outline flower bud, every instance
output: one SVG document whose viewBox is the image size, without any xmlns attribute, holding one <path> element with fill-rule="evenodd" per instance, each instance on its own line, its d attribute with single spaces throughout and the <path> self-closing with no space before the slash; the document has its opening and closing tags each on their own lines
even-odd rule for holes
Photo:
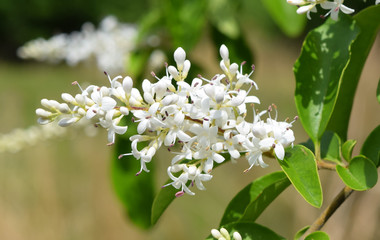
<svg viewBox="0 0 380 240">
<path fill-rule="evenodd" d="M 184 50 L 180 47 L 174 52 L 174 59 L 177 64 L 177 66 L 178 70 L 182 71 L 184 62 L 186 58 L 186 54 Z"/>
<path fill-rule="evenodd" d="M 223 60 L 223 61 L 227 62 L 225 61 L 229 61 L 229 52 L 227 47 L 223 44 L 220 48 L 220 54 Z"/>
<path fill-rule="evenodd" d="M 124 107 L 120 107 L 120 113 L 124 115 L 129 115 L 129 111 L 128 108 Z"/>
<path fill-rule="evenodd" d="M 129 95 L 131 94 L 131 91 L 133 86 L 133 82 L 131 78 L 131 77 L 128 76 L 124 78 L 123 83 L 123 88 L 125 92 Z"/>
<path fill-rule="evenodd" d="M 216 229 L 212 229 L 211 232 L 212 236 L 217 239 L 221 238 L 222 236 L 220 232 Z"/>
<path fill-rule="evenodd" d="M 76 104 L 75 98 L 70 94 L 66 93 L 62 93 L 61 97 L 64 101 L 72 104 Z"/>
<path fill-rule="evenodd" d="M 62 127 L 66 127 L 69 126 L 77 121 L 77 118 L 73 118 L 69 117 L 71 118 L 65 118 L 61 119 L 58 123 L 58 125 Z"/>
<path fill-rule="evenodd" d="M 171 74 L 174 79 L 176 79 L 179 75 L 178 71 L 177 70 L 174 66 L 169 66 L 168 68 L 168 72 Z"/>
<path fill-rule="evenodd" d="M 85 105 L 85 97 L 84 96 L 80 94 L 76 94 L 75 98 L 76 102 L 80 105 Z"/>
<path fill-rule="evenodd" d="M 67 104 L 65 103 L 61 103 L 58 108 L 58 110 L 62 113 L 69 113 L 71 110 Z"/>
<path fill-rule="evenodd" d="M 43 118 L 49 118 L 52 114 L 52 113 L 41 108 L 37 108 L 39 109 L 36 109 L 36 115 Z"/>
<path fill-rule="evenodd" d="M 235 63 L 233 63 L 231 64 L 229 69 L 231 74 L 234 75 L 237 73 L 238 69 L 239 66 Z"/>
<path fill-rule="evenodd" d="M 234 232 L 233 235 L 233 239 L 236 240 L 242 240 L 242 239 L 241 235 L 237 232 Z"/>
</svg>

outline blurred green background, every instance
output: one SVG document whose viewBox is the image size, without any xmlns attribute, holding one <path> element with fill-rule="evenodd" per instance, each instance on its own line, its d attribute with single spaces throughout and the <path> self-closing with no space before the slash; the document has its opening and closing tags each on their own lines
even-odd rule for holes
<svg viewBox="0 0 380 240">
<path fill-rule="evenodd" d="M 10 240 L 27 239 L 35 240 L 132 239 L 154 240 L 179 239 L 201 239 L 207 236 L 212 228 L 217 227 L 224 210 L 231 198 L 250 181 L 266 173 L 280 169 L 272 159 L 265 160 L 271 166 L 267 169 L 255 168 L 244 174 L 248 164 L 242 161 L 236 164 L 229 163 L 215 170 L 213 180 L 205 184 L 208 191 L 203 192 L 197 191 L 195 197 L 187 196 L 176 199 L 154 228 L 146 232 L 135 227 L 125 216 L 121 205 L 114 193 L 110 179 L 110 159 L 112 147 L 106 146 L 106 131 L 100 131 L 96 137 L 88 137 L 81 131 L 71 131 L 64 136 L 25 147 L 22 151 L 15 153 L 0 153 L 0 239 Z M 132 1 L 128 0 L 92 1 L 5 0 L 0 2 L 0 110 L 0 133 L 8 133 L 17 128 L 25 128 L 36 124 L 35 109 L 40 106 L 40 98 L 59 99 L 62 92 L 76 93 L 79 89 L 70 85 L 74 81 L 108 85 L 108 81 L 95 66 L 83 64 L 75 67 L 68 67 L 63 64 L 55 65 L 18 60 L 15 54 L 17 48 L 27 41 L 41 36 L 47 38 L 57 33 L 79 30 L 83 23 L 89 21 L 97 25 L 102 18 L 111 14 L 125 22 L 138 22 L 152 9 L 157 8 L 157 1 Z M 254 78 L 260 89 L 256 94 L 263 101 L 259 109 L 264 109 L 273 102 L 278 106 L 280 120 L 297 115 L 293 99 L 294 81 L 292 66 L 298 56 L 305 31 L 297 37 L 289 37 L 283 33 L 259 1 L 243 1 L 245 8 L 240 6 L 238 19 L 248 47 L 253 55 L 256 68 Z M 380 231 L 377 226 L 380 219 L 380 187 L 376 187 L 367 192 L 353 195 L 332 218 L 324 228 L 333 239 L 380 239 Z M 375 94 L 376 85 L 380 75 L 380 40 L 378 36 L 367 62 L 358 89 L 350 124 L 349 138 L 358 139 L 357 150 L 362 145 L 365 136 L 380 123 L 380 106 L 376 103 Z M 299 229 L 313 222 L 321 211 L 310 206 L 290 186 L 263 214 L 257 222 L 272 228 L 282 236 L 289 238 Z M 218 71 L 218 61 L 217 50 L 211 37 L 210 25 L 205 26 L 189 54 L 195 63 L 203 68 L 202 75 L 209 78 Z M 325 198 L 327 204 L 343 185 L 334 172 L 321 172 Z M 160 152 L 158 160 L 157 190 L 166 179 L 167 152 Z M 307 139 L 300 122 L 296 122 L 294 128 L 297 144 Z M 319 19 L 305 26 L 309 29 L 320 23 Z M 173 42 L 165 44 L 174 51 Z"/>
</svg>

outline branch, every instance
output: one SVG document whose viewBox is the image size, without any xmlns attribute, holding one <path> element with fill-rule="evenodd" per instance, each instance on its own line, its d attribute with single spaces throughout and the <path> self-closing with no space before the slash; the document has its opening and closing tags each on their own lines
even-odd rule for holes
<svg viewBox="0 0 380 240">
<path fill-rule="evenodd" d="M 311 233 L 320 230 L 331 216 L 351 194 L 354 190 L 346 186 L 345 186 L 324 211 L 314 222 L 306 232 L 305 231 L 304 237 L 305 237 Z"/>
<path fill-rule="evenodd" d="M 322 160 L 317 162 L 318 169 L 324 169 L 331 170 L 335 171 L 336 169 L 336 164 L 326 162 Z"/>
</svg>

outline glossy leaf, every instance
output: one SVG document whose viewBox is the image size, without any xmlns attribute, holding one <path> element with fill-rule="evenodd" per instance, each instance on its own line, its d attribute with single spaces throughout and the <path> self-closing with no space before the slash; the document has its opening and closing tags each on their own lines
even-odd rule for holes
<svg viewBox="0 0 380 240">
<path fill-rule="evenodd" d="M 349 187 L 353 189 L 358 191 L 362 191 L 367 190 L 371 188 L 376 184 L 378 176 L 377 174 L 377 170 L 375 166 L 372 161 L 367 158 L 360 155 L 353 158 L 349 164 L 348 168 L 343 167 L 339 165 L 336 166 L 336 170 L 338 174 L 344 183 Z"/>
<path fill-rule="evenodd" d="M 275 233 L 275 232 L 268 228 L 258 224 L 251 222 L 236 222 L 238 223 L 233 223 L 223 226 L 230 234 L 231 239 L 234 232 L 239 232 L 242 238 L 242 240 L 285 240 L 285 238 Z M 215 238 L 213 238 L 211 234 L 205 239 L 208 240 L 215 240 Z"/>
<path fill-rule="evenodd" d="M 287 148 L 284 160 L 278 160 L 281 167 L 286 174 L 293 185 L 296 189 L 303 197 L 308 203 L 315 207 L 321 207 L 323 199 L 322 195 L 322 191 L 316 163 L 314 155 L 309 149 L 301 145 L 297 145 L 292 148 Z"/>
<path fill-rule="evenodd" d="M 138 226 L 145 229 L 151 227 L 151 208 L 154 197 L 154 186 L 153 182 L 154 170 L 152 164 L 149 164 L 150 173 L 143 172 L 138 176 L 135 175 L 140 169 L 140 162 L 136 160 L 133 156 L 126 156 L 120 159 L 117 158 L 121 154 L 131 152 L 131 143 L 128 138 L 129 137 L 124 135 L 117 137 L 115 145 L 115 153 L 112 158 L 111 175 L 114 188 L 116 194 L 123 204 L 127 214 L 132 222 Z M 137 133 L 135 124 L 130 124 L 128 131 L 128 135 L 138 134 Z"/>
<path fill-rule="evenodd" d="M 380 149 L 380 125 L 379 125 L 371 132 L 365 141 L 363 145 L 361 150 L 361 154 L 365 155 L 367 157 L 374 163 L 376 167 L 379 167 L 380 163 L 379 155 Z"/>
<path fill-rule="evenodd" d="M 293 5 L 288 4 L 285 0 L 262 0 L 262 2 L 265 7 L 274 21 L 278 26 L 287 36 L 294 37 L 299 36 L 302 32 L 306 24 L 307 20 L 305 16 L 297 14 L 295 14 L 297 7 Z M 286 21 L 283 20 L 286 19 Z"/>
<path fill-rule="evenodd" d="M 249 184 L 236 195 L 231 201 L 227 207 L 220 223 L 220 226 L 224 225 L 231 222 L 242 221 L 249 221 L 254 222 L 271 202 L 284 190 L 291 184 L 284 172 L 281 171 L 268 174 L 255 180 Z"/>
<path fill-rule="evenodd" d="M 324 133 L 321 139 L 321 155 L 322 159 L 331 161 L 336 162 L 341 162 L 340 156 L 341 146 L 341 141 L 338 135 L 335 133 L 329 131 Z"/>
<path fill-rule="evenodd" d="M 349 162 L 351 161 L 353 148 L 354 148 L 357 142 L 356 140 L 348 140 L 343 144 L 342 149 L 342 155 L 345 160 Z"/>
<path fill-rule="evenodd" d="M 337 133 L 344 142 L 347 138 L 347 131 L 353 102 L 358 82 L 364 65 L 380 28 L 380 5 L 374 5 L 364 9 L 352 18 L 356 21 L 356 25 L 360 27 L 360 32 L 351 47 L 351 59 L 343 74 L 341 82 L 341 86 L 335 108 L 328 126 L 327 129 Z M 341 37 L 348 37 L 351 31 L 347 31 L 347 34 L 343 32 L 340 33 Z M 343 14 L 339 15 L 343 17 Z M 351 17 L 345 16 L 349 18 Z"/>
<path fill-rule="evenodd" d="M 306 236 L 305 240 L 330 240 L 330 239 L 327 233 L 321 231 L 317 231 L 312 233 L 307 236 Z"/>
<path fill-rule="evenodd" d="M 295 234 L 294 239 L 295 240 L 299 240 L 305 233 L 310 227 L 311 226 L 305 226 L 305 227 L 301 229 Z"/>
<path fill-rule="evenodd" d="M 304 128 L 314 143 L 318 142 L 326 128 L 334 108 L 341 82 L 342 73 L 346 68 L 350 59 L 350 52 L 349 50 L 353 40 L 358 36 L 359 29 L 351 19 L 341 14 L 338 22 L 331 19 L 327 20 L 324 24 L 310 32 L 305 39 L 300 56 L 294 66 L 294 70 L 296 82 L 295 100 L 300 119 Z"/>
</svg>

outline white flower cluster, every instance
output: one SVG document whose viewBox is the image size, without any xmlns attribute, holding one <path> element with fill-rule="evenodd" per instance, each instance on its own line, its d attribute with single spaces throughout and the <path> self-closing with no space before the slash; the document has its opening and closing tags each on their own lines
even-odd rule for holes
<svg viewBox="0 0 380 240">
<path fill-rule="evenodd" d="M 310 14 L 310 12 L 317 12 L 316 5 L 320 4 L 320 6 L 324 9 L 330 10 L 322 17 L 327 17 L 329 14 L 333 20 L 337 20 L 339 11 L 341 11 L 346 14 L 352 14 L 355 10 L 343 5 L 344 0 L 336 0 L 332 1 L 324 0 L 287 0 L 288 3 L 293 5 L 300 6 L 297 10 L 297 14 L 302 14 L 306 13 L 308 19 L 311 19 Z M 377 0 L 376 4 L 377 4 L 379 0 Z"/>
<path fill-rule="evenodd" d="M 53 125 L 49 125 L 45 126 L 32 126 L 28 128 L 24 129 L 19 128 L 15 129 L 8 133 L 0 133 L 0 153 L 5 152 L 9 152 L 14 153 L 18 152 L 27 146 L 31 146 L 40 141 L 49 139 L 64 135 L 66 133 L 66 129 L 62 128 L 58 128 L 57 126 Z"/>
<path fill-rule="evenodd" d="M 277 121 L 277 109 L 274 119 L 270 114 L 274 105 L 261 112 L 253 110 L 254 118 L 252 122 L 246 122 L 247 107 L 260 102 L 258 97 L 248 95 L 252 89 L 257 89 L 257 85 L 250 77 L 253 71 L 249 74 L 244 74 L 242 64 L 240 68 L 236 63 L 230 63 L 229 52 L 226 46 L 222 44 L 220 51 L 222 58 L 220 65 L 223 73 L 217 74 L 210 80 L 202 77 L 194 78 L 189 84 L 186 80 L 191 64 L 182 48 L 178 48 L 173 55 L 177 66 L 167 66 L 166 75 L 161 78 L 155 76 L 157 80 L 154 84 L 147 79 L 142 82 L 142 92 L 133 87 L 133 80 L 128 76 L 123 79 L 119 76 L 112 79 L 108 76 L 110 87 L 91 85 L 75 96 L 66 93 L 62 94 L 63 104 L 53 100 L 42 99 L 41 103 L 45 109 L 40 108 L 36 110 L 39 124 L 45 124 L 56 120 L 60 126 L 68 126 L 84 118 L 90 119 L 108 131 L 108 140 L 110 145 L 114 143 L 116 134 L 124 134 L 128 127 L 119 125 L 122 118 L 132 113 L 134 121 L 138 123 L 137 130 L 138 134 L 130 137 L 132 149 L 132 153 L 127 153 L 120 156 L 132 155 L 141 162 L 140 174 L 143 170 L 149 172 L 147 165 L 162 145 L 166 146 L 174 155 L 167 170 L 172 182 L 168 184 L 180 190 L 175 196 L 180 196 L 185 193 L 194 194 L 189 187 L 195 184 L 201 190 L 205 189 L 202 182 L 208 181 L 212 178 L 210 174 L 215 163 L 224 163 L 227 153 L 233 161 L 240 158 L 242 153 L 249 163 L 248 171 L 253 165 L 268 166 L 263 160 L 263 154 L 272 156 L 276 155 L 281 161 L 284 157 L 284 148 L 293 144 L 294 138 L 293 132 L 290 128 L 293 122 L 286 121 L 282 122 Z M 148 142 L 144 148 L 139 147 L 140 142 Z M 265 113 L 270 116 L 265 120 L 261 119 Z M 180 148 L 177 153 L 174 148 Z"/>
<path fill-rule="evenodd" d="M 82 27 L 82 31 L 69 34 L 58 34 L 47 40 L 40 38 L 30 41 L 18 49 L 18 56 L 25 59 L 35 59 L 41 61 L 46 61 L 55 63 L 63 61 L 66 61 L 68 65 L 75 65 L 81 62 L 95 59 L 99 69 L 107 71 L 111 73 L 116 74 L 124 72 L 125 67 L 127 64 L 126 60 L 129 53 L 136 48 L 135 40 L 138 32 L 135 25 L 122 23 L 118 22 L 116 18 L 112 16 L 108 16 L 102 20 L 97 30 L 92 23 L 85 23 Z"/>
<path fill-rule="evenodd" d="M 231 240 L 229 232 L 224 228 L 219 229 L 221 230 L 213 229 L 211 231 L 211 235 L 218 240 Z M 233 240 L 242 240 L 242 238 L 239 232 L 234 232 L 232 238 L 233 236 Z"/>
<path fill-rule="evenodd" d="M 63 128 L 56 125 L 50 124 L 52 125 L 41 125 L 31 126 L 27 128 L 17 128 L 8 133 L 0 133 L 0 153 L 6 152 L 15 153 L 20 151 L 27 147 L 33 146 L 42 141 L 45 141 L 65 136 L 69 133 L 66 128 Z M 89 124 L 90 122 L 84 119 L 84 121 L 81 121 L 80 124 L 76 124 L 76 128 L 75 133 L 80 128 L 87 136 L 92 137 L 97 134 L 97 129 L 93 126 Z"/>
</svg>

